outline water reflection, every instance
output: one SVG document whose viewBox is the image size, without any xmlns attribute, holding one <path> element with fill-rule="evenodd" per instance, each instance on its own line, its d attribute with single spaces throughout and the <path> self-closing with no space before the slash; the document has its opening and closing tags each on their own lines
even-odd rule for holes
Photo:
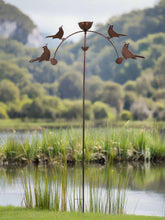
<svg viewBox="0 0 165 220">
<path fill-rule="evenodd" d="M 91 211 L 107 211 L 106 207 L 116 203 L 120 199 L 125 201 L 120 201 L 121 208 L 125 213 L 130 214 L 151 215 L 164 216 L 165 212 L 165 165 L 151 166 L 149 163 L 144 165 L 135 163 L 127 164 L 118 164 L 106 167 L 90 165 L 86 166 L 85 175 L 85 187 L 86 209 Z M 0 206 L 10 205 L 19 206 L 24 205 L 23 201 L 25 192 L 25 188 L 23 184 L 25 183 L 25 176 L 27 184 L 31 183 L 32 194 L 34 194 L 33 189 L 36 183 L 36 173 L 38 173 L 37 177 L 40 181 L 38 187 L 45 188 L 45 174 L 47 175 L 49 183 L 54 184 L 52 186 L 53 191 L 57 193 L 57 200 L 58 198 L 62 210 L 77 210 L 81 209 L 81 167 L 49 167 L 48 169 L 43 166 L 36 168 L 33 165 L 28 167 L 15 169 L 9 168 L 0 168 Z M 119 198 L 119 192 L 121 197 Z"/>
</svg>

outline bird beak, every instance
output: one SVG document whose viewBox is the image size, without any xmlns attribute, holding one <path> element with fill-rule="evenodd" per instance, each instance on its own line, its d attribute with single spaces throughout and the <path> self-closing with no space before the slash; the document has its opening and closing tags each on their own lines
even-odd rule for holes
<svg viewBox="0 0 165 220">
<path fill-rule="evenodd" d="M 43 48 L 47 47 L 47 45 L 49 44 L 47 44 L 42 47 Z"/>
</svg>

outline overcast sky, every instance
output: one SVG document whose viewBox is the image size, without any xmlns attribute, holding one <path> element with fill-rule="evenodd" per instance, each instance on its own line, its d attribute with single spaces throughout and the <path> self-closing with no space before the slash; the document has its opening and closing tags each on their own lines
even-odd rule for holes
<svg viewBox="0 0 165 220">
<path fill-rule="evenodd" d="M 10 3 L 16 6 L 20 9 L 25 13 L 31 17 L 31 18 L 38 27 L 40 32 L 53 34 L 57 31 L 59 26 L 63 25 L 64 30 L 66 35 L 70 34 L 70 33 L 79 29 L 77 25 L 78 22 L 87 20 L 95 22 L 93 24 L 101 23 L 105 24 L 110 17 L 128 12 L 135 9 L 141 9 L 149 7 L 153 7 L 159 0 L 3 0 L 7 3 Z"/>
</svg>

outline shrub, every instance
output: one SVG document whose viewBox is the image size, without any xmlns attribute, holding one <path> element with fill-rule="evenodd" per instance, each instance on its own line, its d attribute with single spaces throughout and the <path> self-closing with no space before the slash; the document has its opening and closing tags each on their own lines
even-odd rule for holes
<svg viewBox="0 0 165 220">
<path fill-rule="evenodd" d="M 146 104 L 143 100 L 139 100 L 135 102 L 134 102 L 132 106 L 131 107 L 131 112 L 134 120 L 143 120 L 147 119 L 150 115 L 150 112 Z"/>
<path fill-rule="evenodd" d="M 8 115 L 6 111 L 3 107 L 0 106 L 0 119 L 4 119 L 8 118 Z"/>
<path fill-rule="evenodd" d="M 132 119 L 132 113 L 130 111 L 124 110 L 120 113 L 119 119 L 120 118 L 122 120 L 127 120 L 125 121 L 130 120 Z"/>
<path fill-rule="evenodd" d="M 107 104 L 100 102 L 96 102 L 93 104 L 93 108 L 94 118 L 97 119 L 109 118 L 114 119 L 116 115 L 115 114 L 114 110 L 107 105 Z"/>
<path fill-rule="evenodd" d="M 124 85 L 124 90 L 127 91 L 136 91 L 136 82 L 134 81 L 128 80 L 130 81 L 127 81 Z"/>
</svg>

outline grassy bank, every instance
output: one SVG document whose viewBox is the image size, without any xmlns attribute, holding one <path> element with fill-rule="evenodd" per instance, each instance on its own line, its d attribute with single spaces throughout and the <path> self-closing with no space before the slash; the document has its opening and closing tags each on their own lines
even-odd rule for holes
<svg viewBox="0 0 165 220">
<path fill-rule="evenodd" d="M 43 120 L 35 120 L 8 119 L 0 119 L 0 131 L 10 131 L 15 130 L 20 131 L 39 130 L 39 131 L 45 128 L 49 129 L 62 128 L 69 128 L 71 127 L 78 128 L 82 127 L 82 120 L 64 121 L 66 120 L 47 121 L 43 119 Z M 155 126 L 155 125 L 160 129 L 165 129 L 165 122 L 161 122 L 147 121 L 129 121 L 129 123 L 128 123 L 124 121 L 114 121 L 100 120 L 97 120 L 93 121 L 86 121 L 86 126 L 91 128 L 94 127 L 108 127 L 106 126 L 113 127 L 121 127 L 125 126 L 126 123 L 128 128 L 140 128 L 142 127 L 147 128 L 151 128 Z"/>
<path fill-rule="evenodd" d="M 0 219 L 3 220 L 23 220 L 21 219 L 28 220 L 54 220 L 80 220 L 84 219 L 88 220 L 106 220 L 110 219 L 115 220 L 161 220 L 165 219 L 164 217 L 149 217 L 144 216 L 124 215 L 112 215 L 89 213 L 84 213 L 86 214 L 81 213 L 71 212 L 72 213 L 62 212 L 58 212 L 41 210 L 29 209 L 22 208 L 6 207 L 0 207 Z"/>
<path fill-rule="evenodd" d="M 93 162 L 102 163 L 116 161 L 154 161 L 165 160 L 165 137 L 159 133 L 158 129 L 132 129 L 124 127 L 122 128 L 90 129 L 86 129 L 85 150 L 85 158 L 86 162 Z M 6 142 L 1 145 L 0 150 L 0 154 L 1 162 L 16 162 L 20 163 L 21 162 L 26 163 L 31 162 L 40 163 L 38 162 L 54 163 L 52 162 L 70 163 L 81 162 L 82 158 L 82 133 L 81 129 L 67 129 L 63 130 L 62 129 L 58 130 L 50 131 L 45 131 L 42 133 L 42 137 L 36 134 L 30 139 L 27 134 L 27 139 L 23 142 L 17 138 L 16 133 L 9 135 Z"/>
</svg>

